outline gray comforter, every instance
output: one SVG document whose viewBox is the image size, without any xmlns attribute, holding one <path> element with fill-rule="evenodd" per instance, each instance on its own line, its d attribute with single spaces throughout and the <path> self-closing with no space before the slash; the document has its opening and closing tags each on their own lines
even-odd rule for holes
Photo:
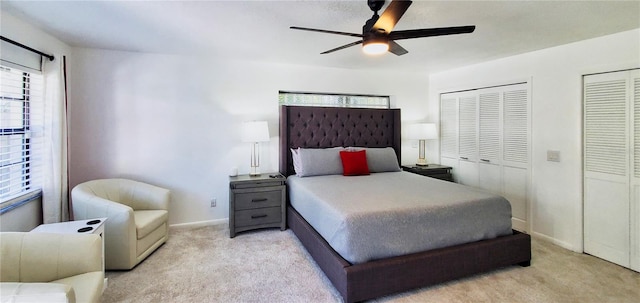
<svg viewBox="0 0 640 303">
<path fill-rule="evenodd" d="M 296 176 L 290 176 L 287 181 L 291 204 L 344 259 L 354 264 L 476 241 L 511 234 L 511 210 L 510 203 L 502 197 L 469 187 L 405 172 L 389 172 L 353 177 L 347 177 L 339 175 L 330 175 L 300 178 Z"/>
</svg>

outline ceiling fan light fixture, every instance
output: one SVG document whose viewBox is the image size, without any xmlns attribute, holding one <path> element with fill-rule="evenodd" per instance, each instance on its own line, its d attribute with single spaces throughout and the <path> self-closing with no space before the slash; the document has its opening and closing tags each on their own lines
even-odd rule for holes
<svg viewBox="0 0 640 303">
<path fill-rule="evenodd" d="M 389 49 L 389 44 L 385 41 L 365 41 L 363 44 L 363 48 L 362 48 L 364 53 L 370 55 L 378 55 L 386 53 Z"/>
<path fill-rule="evenodd" d="M 400 40 L 449 35 L 472 33 L 475 29 L 475 25 L 465 26 L 419 29 L 393 31 L 396 24 L 404 14 L 412 3 L 412 0 L 392 0 L 381 15 L 377 13 L 383 6 L 386 0 L 367 0 L 368 6 L 374 13 L 372 17 L 366 21 L 362 28 L 362 34 L 319 29 L 298 27 L 292 26 L 291 29 L 301 30 L 354 37 L 362 39 L 319 53 L 322 54 L 328 54 L 351 47 L 362 44 L 362 49 L 365 54 L 370 55 L 378 55 L 389 52 L 397 56 L 405 55 L 409 52 L 395 41 Z"/>
</svg>

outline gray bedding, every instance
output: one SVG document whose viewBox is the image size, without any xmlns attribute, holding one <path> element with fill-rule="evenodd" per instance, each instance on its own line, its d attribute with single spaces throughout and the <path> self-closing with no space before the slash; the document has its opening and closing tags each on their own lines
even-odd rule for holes
<svg viewBox="0 0 640 303">
<path fill-rule="evenodd" d="M 511 210 L 510 203 L 502 197 L 469 187 L 405 172 L 373 173 L 367 176 L 347 177 L 340 175 L 329 175 L 300 178 L 294 175 L 287 179 L 290 203 L 343 258 L 353 264 L 389 257 L 403 255 L 511 234 Z"/>
</svg>

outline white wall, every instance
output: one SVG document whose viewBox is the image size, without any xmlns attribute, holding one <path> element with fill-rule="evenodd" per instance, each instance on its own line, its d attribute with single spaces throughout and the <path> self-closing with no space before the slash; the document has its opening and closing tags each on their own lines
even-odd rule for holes
<svg viewBox="0 0 640 303">
<path fill-rule="evenodd" d="M 297 91 L 352 93 L 391 95 L 394 106 L 402 108 L 403 120 L 420 120 L 426 118 L 427 76 L 419 74 L 360 71 L 202 58 L 75 48 L 69 74 L 70 187 L 90 179 L 113 177 L 128 177 L 169 188 L 172 192 L 170 224 L 204 222 L 228 218 L 228 173 L 232 167 L 238 167 L 240 173 L 249 173 L 250 146 L 239 141 L 239 127 L 244 120 L 268 120 L 272 140 L 263 148 L 261 172 L 278 171 L 278 90 Z M 404 148 L 403 159 L 417 159 L 417 150 L 409 145 Z M 210 200 L 217 197 L 218 207 L 210 208 Z"/>
<path fill-rule="evenodd" d="M 582 75 L 592 73 L 640 67 L 640 29 L 629 31 L 529 53 L 430 75 L 429 98 L 429 113 L 439 112 L 439 94 L 443 92 L 528 80 L 532 81 L 532 171 L 531 194 L 531 231 L 536 235 L 548 238 L 560 245 L 576 251 L 582 251 Z M 561 154 L 559 163 L 546 161 L 546 150 L 558 150 Z M 430 152 L 438 153 L 437 147 Z"/>
</svg>

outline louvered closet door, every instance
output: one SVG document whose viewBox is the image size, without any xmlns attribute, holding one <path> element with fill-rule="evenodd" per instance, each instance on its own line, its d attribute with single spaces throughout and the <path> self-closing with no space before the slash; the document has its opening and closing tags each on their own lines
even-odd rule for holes
<svg viewBox="0 0 640 303">
<path fill-rule="evenodd" d="M 514 227 L 521 230 L 526 230 L 528 226 L 527 222 L 528 212 L 529 181 L 530 127 L 528 84 L 515 84 L 504 88 L 503 95 L 503 120 L 502 171 L 502 181 L 503 195 L 511 202 L 513 222 Z"/>
<path fill-rule="evenodd" d="M 529 161 L 529 105 L 528 86 L 525 84 L 511 85 L 504 93 L 504 99 L 503 108 L 504 112 L 503 141 L 503 162 L 510 166 L 527 168 Z"/>
<path fill-rule="evenodd" d="M 631 135 L 633 149 L 631 150 L 632 154 L 633 167 L 631 181 L 632 185 L 631 198 L 631 216 L 630 221 L 631 225 L 630 232 L 631 241 L 630 239 L 631 251 L 630 268 L 640 272 L 640 70 L 630 71 L 632 82 L 632 97 L 633 99 L 631 113 L 632 111 L 632 125 L 633 135 Z"/>
<path fill-rule="evenodd" d="M 456 175 L 458 164 L 458 99 L 456 94 L 441 94 L 440 135 L 441 159 L 440 164 L 452 167 L 453 174 Z"/>
<path fill-rule="evenodd" d="M 441 163 L 454 167 L 453 176 L 458 183 L 481 188 L 506 197 L 511 204 L 513 229 L 527 232 L 529 228 L 527 216 L 529 189 L 530 125 L 528 83 L 521 83 L 443 94 L 441 96 L 441 114 L 442 144 Z M 454 132 L 444 131 L 448 128 L 452 129 L 457 125 L 457 141 L 449 140 L 455 136 Z M 453 151 L 457 146 L 457 161 L 453 160 Z"/>
<path fill-rule="evenodd" d="M 500 109 L 502 94 L 500 89 L 492 88 L 480 90 L 478 95 L 479 109 L 478 146 L 479 160 L 478 164 L 479 178 L 479 187 L 497 194 L 502 194 L 501 181 L 500 161 L 501 141 L 501 114 Z"/>
<path fill-rule="evenodd" d="M 584 192 L 584 248 L 586 252 L 626 267 L 630 266 L 630 155 L 630 96 L 629 92 L 630 84 L 628 71 L 587 76 L 584 79 Z"/>
<path fill-rule="evenodd" d="M 459 122 L 459 139 L 458 143 L 459 149 L 458 180 L 459 183 L 471 186 L 478 186 L 478 168 L 477 164 L 478 144 L 478 136 L 477 132 L 478 114 L 477 92 L 473 91 L 461 95 L 458 100 L 459 112 L 458 116 Z"/>
</svg>

